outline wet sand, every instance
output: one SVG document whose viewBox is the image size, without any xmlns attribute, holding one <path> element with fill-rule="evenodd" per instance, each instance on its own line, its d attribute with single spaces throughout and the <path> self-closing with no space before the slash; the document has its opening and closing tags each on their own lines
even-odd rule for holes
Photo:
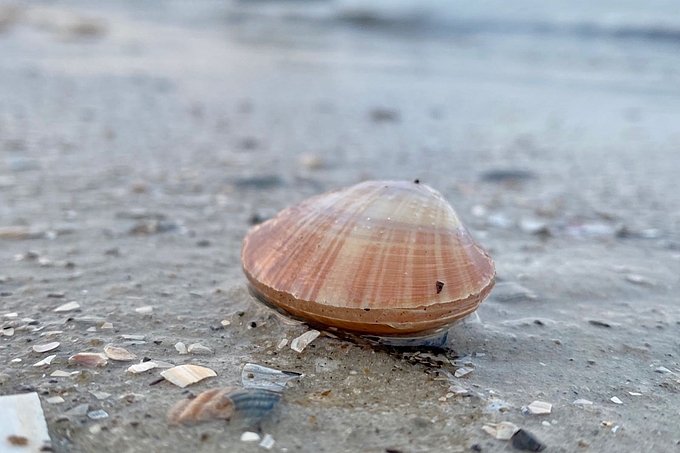
<svg viewBox="0 0 680 453">
<path fill-rule="evenodd" d="M 55 451 L 267 451 L 239 440 L 243 429 L 217 421 L 186 427 L 169 427 L 165 416 L 174 402 L 207 389 L 240 385 L 241 367 L 248 362 L 305 374 L 288 385 L 277 411 L 261 425 L 275 439 L 274 452 L 414 452 L 515 451 L 508 441 L 496 440 L 481 429 L 485 424 L 509 421 L 533 434 L 552 452 L 672 452 L 680 441 L 680 308 L 677 297 L 680 271 L 680 161 L 679 157 L 680 92 L 666 48 L 622 50 L 611 43 L 546 42 L 532 47 L 518 37 L 505 39 L 414 33 L 405 36 L 387 28 L 243 17 L 235 22 L 220 13 L 195 17 L 141 15 L 115 3 L 103 11 L 63 7 L 0 10 L 0 220 L 4 232 L 0 240 L 0 313 L 2 326 L 15 325 L 15 334 L 0 336 L 0 394 L 39 392 Z M 448 351 L 426 356 L 375 348 L 322 335 L 301 353 L 277 346 L 283 337 L 291 341 L 309 327 L 282 319 L 253 301 L 246 288 L 239 257 L 241 240 L 252 223 L 311 195 L 368 179 L 418 179 L 441 191 L 496 261 L 499 283 L 476 317 L 450 330 Z M 130 364 L 110 361 L 104 368 L 88 369 L 66 363 L 77 352 L 101 352 L 108 343 L 126 347 L 140 358 L 207 366 L 218 374 L 184 390 L 158 379 L 158 369 L 137 376 L 124 372 Z M 46 356 L 32 351 L 33 344 L 61 342 L 51 366 L 31 366 Z M 202 343 L 214 352 L 208 355 L 179 355 L 175 343 Z M 109 416 L 99 420 L 65 413 L 82 403 Z M 549 415 L 524 415 L 522 408 L 537 400 L 553 404 Z M 52 311 L 70 300 L 81 305 L 77 312 Z M 472 371 L 450 382 L 462 359 Z M 39 331 L 21 330 L 21 318 L 32 318 Z M 123 335 L 144 335 L 144 344 L 126 344 Z M 71 377 L 49 377 L 56 370 L 83 371 Z M 452 384 L 468 390 L 465 396 L 448 395 Z M 63 404 L 47 403 L 52 396 L 63 396 Z M 99 400 L 92 392 L 111 394 Z M 581 398 L 594 404 L 574 405 Z"/>
</svg>

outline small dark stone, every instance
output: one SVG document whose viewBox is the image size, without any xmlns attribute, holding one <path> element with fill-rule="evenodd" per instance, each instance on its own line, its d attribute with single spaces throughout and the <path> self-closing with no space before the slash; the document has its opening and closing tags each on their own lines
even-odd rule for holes
<svg viewBox="0 0 680 453">
<path fill-rule="evenodd" d="M 419 184 L 420 182 L 420 180 L 419 179 L 415 179 L 414 182 L 415 184 Z"/>
<path fill-rule="evenodd" d="M 597 320 L 588 320 L 589 324 L 600 327 L 611 328 L 611 325 L 605 322 Z"/>
<path fill-rule="evenodd" d="M 3 297 L 11 296 L 13 294 L 12 292 L 2 291 L 4 292 L 0 292 L 0 296 Z"/>
<path fill-rule="evenodd" d="M 482 181 L 495 183 L 520 182 L 536 178 L 535 174 L 527 170 L 515 169 L 497 169 L 495 170 L 490 170 L 482 173 L 480 177 Z"/>
<path fill-rule="evenodd" d="M 210 240 L 206 239 L 202 239 L 202 240 L 197 241 L 196 245 L 199 247 L 209 247 L 211 244 Z"/>
<path fill-rule="evenodd" d="M 523 429 L 519 429 L 511 438 L 513 447 L 517 449 L 526 451 L 539 452 L 544 450 L 545 446 L 536 439 L 529 433 Z"/>
<path fill-rule="evenodd" d="M 441 293 L 442 290 L 444 286 L 444 283 L 440 281 L 437 281 L 436 284 L 436 290 L 437 294 Z"/>
<path fill-rule="evenodd" d="M 402 451 L 397 449 L 393 449 L 387 448 L 386 450 L 385 448 L 385 453 L 402 453 Z"/>
<path fill-rule="evenodd" d="M 149 386 L 153 386 L 158 384 L 164 381 L 166 379 L 163 377 L 161 377 L 154 380 L 149 383 Z"/>
<path fill-rule="evenodd" d="M 375 108 L 370 112 L 370 116 L 373 122 L 379 123 L 394 122 L 398 122 L 400 117 L 399 112 L 395 110 L 383 108 Z"/>
<path fill-rule="evenodd" d="M 367 307 L 363 309 L 365 310 L 363 311 L 367 311 L 367 312 L 371 310 L 371 309 Z"/>
<path fill-rule="evenodd" d="M 472 451 L 481 452 L 482 450 L 482 449 L 481 445 L 477 444 L 473 444 L 470 448 Z"/>
<path fill-rule="evenodd" d="M 259 176 L 245 177 L 237 179 L 234 183 L 234 187 L 241 189 L 269 189 L 282 186 L 286 183 L 277 175 L 261 175 Z"/>
<path fill-rule="evenodd" d="M 254 322 L 250 322 L 250 326 L 251 328 L 255 328 L 257 327 L 257 323 L 253 321 Z"/>
</svg>

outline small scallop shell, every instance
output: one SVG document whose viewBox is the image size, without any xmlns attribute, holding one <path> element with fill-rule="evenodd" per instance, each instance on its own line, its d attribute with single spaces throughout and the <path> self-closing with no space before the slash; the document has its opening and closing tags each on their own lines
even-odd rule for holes
<svg viewBox="0 0 680 453">
<path fill-rule="evenodd" d="M 256 424 L 272 411 L 282 397 L 277 393 L 260 389 L 244 389 L 227 388 L 209 390 L 201 393 L 196 398 L 183 400 L 177 403 L 170 411 L 168 415 L 168 420 L 172 425 L 187 424 L 215 419 L 238 420 L 245 426 L 250 426 Z"/>
<path fill-rule="evenodd" d="M 304 320 L 354 331 L 382 335 L 404 335 L 424 332 L 448 324 L 475 311 L 492 289 L 495 279 L 495 268 L 492 258 L 471 236 L 452 208 L 439 192 L 423 184 L 401 181 L 369 181 L 351 187 L 316 196 L 284 210 L 274 218 L 254 227 L 245 238 L 241 255 L 244 271 L 254 292 L 266 302 Z"/>
</svg>

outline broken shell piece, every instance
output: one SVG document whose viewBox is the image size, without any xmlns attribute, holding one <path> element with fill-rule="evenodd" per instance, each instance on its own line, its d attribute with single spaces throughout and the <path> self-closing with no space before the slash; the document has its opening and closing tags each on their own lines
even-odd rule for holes
<svg viewBox="0 0 680 453">
<path fill-rule="evenodd" d="M 584 399 L 578 399 L 573 402 L 574 405 L 592 405 L 593 403 L 594 402 Z"/>
<path fill-rule="evenodd" d="M 142 314 L 149 314 L 153 312 L 153 306 L 142 306 L 144 307 L 139 307 L 135 309 L 136 312 Z"/>
<path fill-rule="evenodd" d="M 488 424 L 483 426 L 482 429 L 490 435 L 497 439 L 502 440 L 510 440 L 512 437 L 519 429 L 517 426 L 509 422 L 502 422 L 498 424 Z"/>
<path fill-rule="evenodd" d="M 213 351 L 209 348 L 200 344 L 201 343 L 196 343 L 189 345 L 187 349 L 187 352 L 191 354 L 204 355 L 208 355 L 213 354 Z"/>
<path fill-rule="evenodd" d="M 612 402 L 619 405 L 623 404 L 622 400 L 615 396 L 610 399 L 611 403 Z"/>
<path fill-rule="evenodd" d="M 64 398 L 60 396 L 52 396 L 54 397 L 49 397 L 45 399 L 46 402 L 50 404 L 60 404 L 65 402 Z"/>
<path fill-rule="evenodd" d="M 265 434 L 265 435 L 262 439 L 262 440 L 259 444 L 259 446 L 264 448 L 267 450 L 271 450 L 275 443 L 274 437 L 269 434 Z"/>
<path fill-rule="evenodd" d="M 244 239 L 241 256 L 244 271 L 254 293 L 262 300 L 298 318 L 342 329 L 376 335 L 410 335 L 445 326 L 474 312 L 492 289 L 495 279 L 495 268 L 492 258 L 472 237 L 441 193 L 417 181 L 369 181 L 316 196 L 283 210 L 275 217 L 253 227 Z"/>
<path fill-rule="evenodd" d="M 192 399 L 184 399 L 176 404 L 170 411 L 168 415 L 168 420 L 171 425 L 187 424 L 202 421 L 217 419 L 230 419 L 234 413 L 234 407 L 233 402 L 225 395 L 237 389 L 233 388 L 226 388 L 224 389 L 214 389 L 203 392 Z"/>
<path fill-rule="evenodd" d="M 155 368 L 159 365 L 153 361 L 146 361 L 148 362 L 144 362 L 137 364 L 131 365 L 126 371 L 133 374 L 137 374 L 142 373 Z"/>
<path fill-rule="evenodd" d="M 131 361 L 136 359 L 137 357 L 136 355 L 123 348 L 114 346 L 111 343 L 104 348 L 104 352 L 107 357 L 112 360 L 117 361 Z"/>
<path fill-rule="evenodd" d="M 2 414 L 2 423 L 0 423 L 0 452 L 35 452 L 52 450 L 50 437 L 38 394 L 34 392 L 24 394 L 0 396 L 0 414 Z M 15 443 L 13 447 L 10 439 L 21 440 L 20 444 Z"/>
<path fill-rule="evenodd" d="M 57 342 L 50 342 L 50 343 L 34 345 L 32 348 L 34 352 L 42 353 L 51 351 L 59 347 L 61 343 Z"/>
<path fill-rule="evenodd" d="M 552 404 L 544 402 L 539 401 L 535 401 L 530 404 L 524 408 L 529 414 L 538 415 L 551 414 Z"/>
<path fill-rule="evenodd" d="M 272 411 L 281 398 L 280 394 L 260 389 L 242 389 L 226 388 L 209 390 L 200 394 L 196 398 L 182 400 L 173 407 L 169 413 L 168 420 L 172 425 L 187 424 L 214 419 L 237 420 L 247 427 L 256 424 Z"/>
<path fill-rule="evenodd" d="M 74 373 L 61 370 L 55 370 L 54 372 L 50 374 L 50 377 L 69 377 L 75 373 L 76 374 L 79 372 L 74 372 Z"/>
<path fill-rule="evenodd" d="M 457 378 L 458 378 L 466 376 L 475 370 L 472 368 L 466 367 L 457 368 L 453 375 Z"/>
<path fill-rule="evenodd" d="M 75 301 L 72 301 L 67 303 L 60 306 L 53 310 L 55 312 L 67 312 L 75 310 L 80 308 L 80 307 L 79 303 Z"/>
<path fill-rule="evenodd" d="M 300 378 L 303 374 L 287 371 L 282 371 L 255 364 L 249 363 L 244 366 L 241 375 L 242 383 L 245 388 L 258 388 L 278 392 L 282 392 L 285 388 L 288 381 Z"/>
<path fill-rule="evenodd" d="M 101 353 L 81 353 L 71 356 L 68 360 L 69 365 L 80 365 L 88 367 L 100 367 L 105 366 L 108 362 L 106 355 Z"/>
<path fill-rule="evenodd" d="M 300 353 L 313 341 L 320 335 L 320 332 L 316 330 L 309 330 L 298 337 L 292 340 L 290 347 L 296 352 Z"/>
<path fill-rule="evenodd" d="M 56 358 L 56 355 L 51 355 L 33 365 L 35 367 L 37 367 L 45 365 L 50 365 L 52 361 Z"/>
<path fill-rule="evenodd" d="M 194 365 L 180 365 L 164 371 L 160 373 L 165 379 L 182 388 L 200 381 L 206 378 L 217 376 L 216 372 L 211 369 L 205 367 Z"/>
<path fill-rule="evenodd" d="M 15 329 L 12 327 L 3 327 L 2 331 L 2 335 L 5 336 L 13 336 L 15 332 Z"/>
<path fill-rule="evenodd" d="M 104 330 L 108 330 L 113 329 L 113 324 L 109 322 L 106 322 L 102 324 L 101 329 Z"/>
</svg>

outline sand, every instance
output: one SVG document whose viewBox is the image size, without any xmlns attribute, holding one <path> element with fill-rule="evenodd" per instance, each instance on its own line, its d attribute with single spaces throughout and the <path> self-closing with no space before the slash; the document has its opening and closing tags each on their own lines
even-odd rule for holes
<svg viewBox="0 0 680 453">
<path fill-rule="evenodd" d="M 552 452 L 674 452 L 680 439 L 680 308 L 677 297 L 680 271 L 679 90 L 665 70 L 664 49 L 610 50 L 603 42 L 526 44 L 519 36 L 506 39 L 397 32 L 391 28 L 245 17 L 233 21 L 214 3 L 190 17 L 171 9 L 134 11 L 127 2 L 89 9 L 53 5 L 0 10 L 0 260 L 0 347 L 0 394 L 39 392 L 55 452 L 266 451 L 256 443 L 240 441 L 244 428 L 220 421 L 170 428 L 165 415 L 177 401 L 208 389 L 241 385 L 241 368 L 248 362 L 305 374 L 289 384 L 278 407 L 258 428 L 275 439 L 272 452 L 414 452 L 515 451 L 508 441 L 497 440 L 482 430 L 483 425 L 508 421 L 536 436 Z M 300 353 L 278 344 L 301 335 L 309 327 L 284 319 L 255 302 L 247 291 L 239 257 L 241 240 L 251 224 L 311 195 L 366 179 L 418 179 L 442 192 L 497 262 L 498 286 L 475 317 L 450 329 L 447 350 L 420 356 L 321 335 Z M 107 344 L 124 347 L 141 358 L 210 367 L 218 375 L 183 389 L 159 378 L 158 368 L 136 375 L 124 372 L 131 363 L 110 361 L 100 369 L 68 364 L 68 357 L 81 352 L 102 352 Z M 553 405 L 549 415 L 524 414 L 522 408 L 537 400 Z M 179 355 L 175 343 L 202 344 L 213 353 Z M 97 419 L 68 411 L 84 403 L 89 412 L 104 410 L 109 417 Z M 35 353 L 31 346 L 53 341 L 61 343 L 55 351 Z M 639 68 L 624 63 L 643 54 L 649 63 Z M 80 306 L 72 311 L 53 311 L 71 300 Z M 57 356 L 49 365 L 31 366 L 51 353 Z M 69 377 L 50 377 L 55 370 L 81 372 Z M 466 394 L 451 395 L 452 384 Z"/>
</svg>

